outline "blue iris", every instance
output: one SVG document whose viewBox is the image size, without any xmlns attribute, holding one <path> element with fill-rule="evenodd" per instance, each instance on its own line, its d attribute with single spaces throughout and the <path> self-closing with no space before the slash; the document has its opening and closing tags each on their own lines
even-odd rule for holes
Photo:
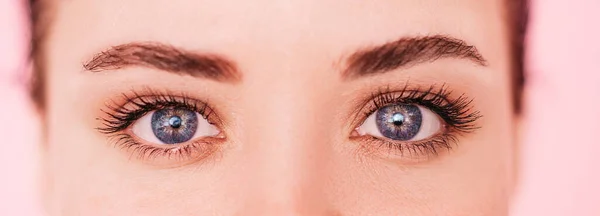
<svg viewBox="0 0 600 216">
<path fill-rule="evenodd" d="M 390 139 L 404 141 L 409 140 L 416 136 L 421 126 L 422 120 L 422 114 L 418 107 L 414 105 L 402 104 L 393 104 L 380 108 L 376 113 L 376 124 L 378 129 L 383 136 Z"/>
<path fill-rule="evenodd" d="M 166 144 L 176 144 L 188 141 L 194 136 L 198 126 L 198 121 L 196 112 L 181 108 L 166 108 L 154 112 L 151 119 L 151 124 L 154 135 L 161 141 Z"/>
</svg>

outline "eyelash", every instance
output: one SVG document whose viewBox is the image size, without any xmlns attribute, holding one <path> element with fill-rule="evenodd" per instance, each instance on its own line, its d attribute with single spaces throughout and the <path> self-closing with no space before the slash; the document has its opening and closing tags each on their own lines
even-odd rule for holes
<svg viewBox="0 0 600 216">
<path fill-rule="evenodd" d="M 376 150 L 373 146 L 382 147 L 397 151 L 403 156 L 405 152 L 409 152 L 411 156 L 432 155 L 437 155 L 440 149 L 452 150 L 453 144 L 457 143 L 459 135 L 470 133 L 479 128 L 475 123 L 482 116 L 479 111 L 473 110 L 472 99 L 467 98 L 464 94 L 454 99 L 449 99 L 452 93 L 445 84 L 439 87 L 433 85 L 426 89 L 412 88 L 407 85 L 399 91 L 392 91 L 389 86 L 378 91 L 366 102 L 363 111 L 362 121 L 382 107 L 392 104 L 417 104 L 429 109 L 439 116 L 445 123 L 444 131 L 428 139 L 411 142 L 398 142 L 366 135 L 360 137 L 364 142 L 368 151 Z M 96 129 L 102 133 L 110 135 L 117 147 L 128 150 L 142 159 L 151 159 L 159 157 L 165 157 L 170 158 L 174 156 L 184 160 L 195 154 L 207 155 L 214 150 L 212 143 L 219 142 L 219 138 L 207 138 L 189 143 L 166 148 L 140 143 L 132 136 L 124 132 L 129 127 L 137 120 L 152 111 L 169 107 L 182 108 L 197 112 L 215 126 L 219 126 L 221 122 L 214 115 L 213 109 L 208 104 L 191 98 L 185 95 L 174 96 L 168 92 L 163 93 L 147 90 L 145 95 L 132 91 L 130 95 L 121 94 L 125 102 L 120 104 L 113 101 L 108 105 L 106 110 L 102 110 L 107 117 L 97 119 L 102 122 L 103 126 Z"/>
<path fill-rule="evenodd" d="M 444 84 L 440 86 L 432 85 L 427 89 L 409 87 L 407 83 L 402 90 L 396 91 L 391 90 L 389 86 L 372 95 L 363 109 L 363 113 L 362 122 L 369 116 L 381 108 L 391 104 L 412 104 L 419 105 L 431 110 L 441 118 L 445 125 L 442 132 L 428 139 L 416 141 L 401 142 L 389 140 L 372 136 L 366 135 L 360 137 L 369 146 L 365 148 L 372 152 L 373 146 L 382 147 L 389 149 L 398 151 L 402 157 L 406 151 L 412 156 L 424 156 L 437 155 L 440 149 L 452 150 L 453 144 L 458 143 L 458 135 L 471 133 L 480 128 L 474 123 L 483 116 L 476 110 L 472 106 L 472 100 L 463 94 L 454 99 L 450 99 L 453 92 Z"/>
<path fill-rule="evenodd" d="M 122 97 L 125 102 L 121 104 L 111 101 L 112 103 L 107 105 L 107 109 L 101 111 L 107 116 L 102 118 L 98 118 L 102 123 L 102 127 L 96 128 L 99 132 L 110 135 L 110 137 L 114 142 L 116 147 L 123 149 L 129 150 L 140 159 L 153 159 L 159 157 L 163 157 L 170 158 L 174 156 L 178 157 L 182 160 L 192 157 L 194 154 L 207 155 L 213 150 L 213 144 L 221 139 L 208 137 L 185 144 L 175 145 L 171 147 L 158 147 L 139 142 L 131 135 L 123 132 L 132 125 L 135 121 L 152 111 L 170 107 L 177 108 L 183 108 L 197 112 L 205 118 L 210 123 L 217 126 L 221 123 L 214 115 L 213 109 L 208 106 L 208 104 L 191 98 L 183 94 L 178 96 L 168 93 L 156 92 L 148 89 L 146 94 L 140 94 L 131 90 L 131 96 L 127 94 L 122 94 Z"/>
</svg>

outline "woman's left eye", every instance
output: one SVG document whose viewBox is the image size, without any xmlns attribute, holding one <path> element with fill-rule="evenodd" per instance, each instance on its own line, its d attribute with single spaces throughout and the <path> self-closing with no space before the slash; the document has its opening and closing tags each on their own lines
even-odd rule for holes
<svg viewBox="0 0 600 216">
<path fill-rule="evenodd" d="M 156 144 L 165 144 L 169 145 L 185 143 L 186 142 L 199 137 L 204 137 L 217 136 L 220 132 L 215 126 L 211 124 L 200 114 L 194 111 L 184 108 L 171 107 L 153 111 L 146 114 L 133 123 L 132 128 L 132 132 L 138 137 L 148 142 Z"/>
<path fill-rule="evenodd" d="M 444 126 L 441 119 L 429 109 L 418 105 L 406 104 L 391 104 L 380 108 L 373 113 L 356 129 L 360 136 L 367 135 L 373 136 L 379 138 L 390 139 L 396 141 L 417 141 L 429 138 L 439 133 L 443 130 Z"/>
</svg>

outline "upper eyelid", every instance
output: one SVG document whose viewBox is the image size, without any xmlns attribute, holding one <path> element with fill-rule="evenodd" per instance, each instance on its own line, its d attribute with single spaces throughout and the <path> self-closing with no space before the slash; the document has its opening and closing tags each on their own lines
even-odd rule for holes
<svg viewBox="0 0 600 216">
<path fill-rule="evenodd" d="M 374 100 L 379 97 L 387 95 L 397 95 L 401 94 L 403 95 L 407 92 L 417 92 L 415 93 L 423 92 L 423 89 L 419 86 L 413 86 L 412 87 L 410 83 L 406 83 L 404 86 L 395 90 L 391 87 L 389 85 L 382 88 L 380 88 L 367 96 L 358 99 L 354 106 L 353 111 L 354 109 L 357 114 L 367 108 L 369 104 L 373 104 Z M 444 84 L 443 85 L 439 85 L 441 89 L 446 85 Z M 437 85 L 432 85 L 429 89 L 435 87 Z"/>
<path fill-rule="evenodd" d="M 202 99 L 196 98 L 188 94 L 184 93 L 178 93 L 170 91 L 160 91 L 154 90 L 149 87 L 145 87 L 140 91 L 133 89 L 128 92 L 130 93 L 122 93 L 120 97 L 125 101 L 119 104 L 120 107 L 127 105 L 129 103 L 135 102 L 135 100 L 140 100 L 144 102 L 153 102 L 149 100 L 154 100 L 154 102 L 161 101 L 172 101 L 184 103 L 194 102 L 199 103 L 204 105 L 208 105 L 208 99 Z M 113 104 L 118 104 L 113 101 L 112 99 Z M 210 106 L 207 107 L 212 109 Z"/>
<path fill-rule="evenodd" d="M 450 103 L 450 101 L 442 94 L 431 91 L 433 90 L 433 86 L 429 89 L 424 91 L 422 90 L 417 89 L 413 90 L 407 90 L 407 89 L 400 91 L 391 92 L 383 93 L 383 92 L 379 94 L 379 97 L 393 97 L 393 99 L 387 99 L 390 100 L 397 100 L 401 99 L 408 100 L 406 99 L 417 100 L 422 100 L 429 97 L 430 96 L 442 100 L 446 103 Z M 386 105 L 374 104 L 377 106 L 384 106 Z M 440 89 L 444 89 L 444 86 L 441 86 Z M 377 101 L 371 101 L 375 103 Z M 400 94 L 398 95 L 394 96 L 396 95 L 394 94 Z M 434 98 L 430 98 L 428 99 L 432 99 Z"/>
<path fill-rule="evenodd" d="M 369 107 L 374 107 L 373 103 L 376 98 L 384 94 L 393 94 L 402 91 L 408 87 L 404 86 L 402 89 L 396 90 L 391 90 L 391 86 L 386 86 L 385 88 L 381 88 L 370 94 L 357 100 L 357 101 L 351 110 L 355 113 L 350 121 L 350 123 L 354 129 L 359 126 L 361 122 L 365 120 L 368 116 L 368 114 L 364 114 L 367 112 L 366 109 L 372 109 Z"/>
</svg>

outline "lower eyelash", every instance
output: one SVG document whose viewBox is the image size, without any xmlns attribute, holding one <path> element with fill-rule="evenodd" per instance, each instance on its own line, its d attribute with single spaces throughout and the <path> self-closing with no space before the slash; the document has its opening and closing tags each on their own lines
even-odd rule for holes
<svg viewBox="0 0 600 216">
<path fill-rule="evenodd" d="M 169 160 L 174 159 L 177 161 L 186 161 L 192 158 L 200 159 L 211 154 L 215 149 L 214 142 L 211 142 L 204 140 L 195 141 L 191 143 L 165 148 L 157 147 L 151 145 L 143 144 L 135 140 L 131 135 L 124 133 L 120 133 L 109 136 L 114 143 L 114 146 L 131 153 L 130 158 L 133 157 L 144 160 L 152 160 L 158 158 L 165 158 Z"/>
<path fill-rule="evenodd" d="M 363 150 L 369 153 L 380 152 L 381 149 L 389 150 L 388 155 L 396 155 L 398 154 L 402 157 L 409 156 L 414 159 L 424 156 L 437 156 L 440 152 L 440 150 L 445 150 L 450 151 L 458 141 L 458 137 L 454 134 L 441 134 L 441 135 L 433 137 L 431 139 L 409 143 L 397 143 L 393 142 L 370 136 L 366 136 L 362 137 L 362 141 L 369 147 L 364 147 Z"/>
</svg>

